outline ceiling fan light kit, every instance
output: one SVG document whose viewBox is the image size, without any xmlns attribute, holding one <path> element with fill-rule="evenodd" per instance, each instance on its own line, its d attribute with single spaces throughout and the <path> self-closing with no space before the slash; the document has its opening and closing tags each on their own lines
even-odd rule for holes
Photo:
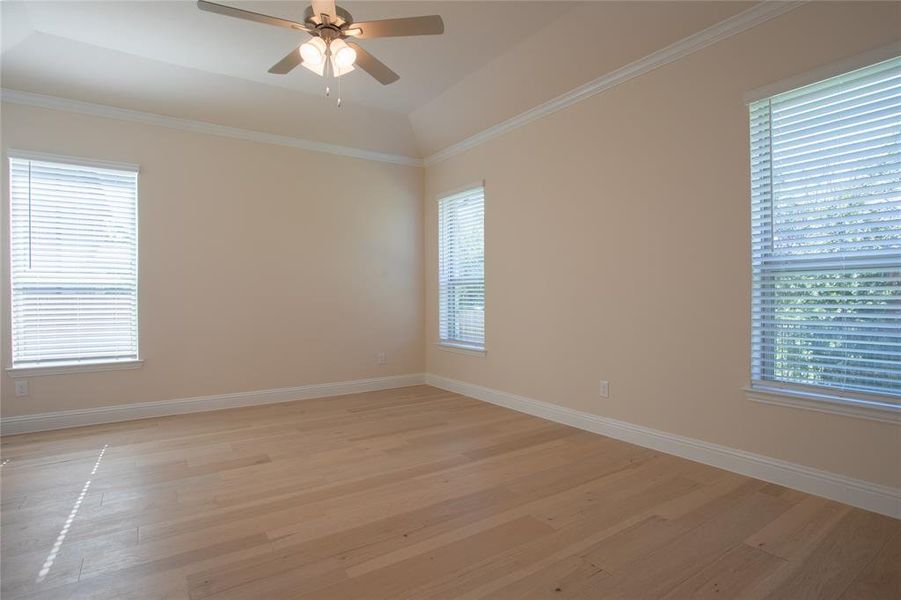
<svg viewBox="0 0 901 600">
<path fill-rule="evenodd" d="M 352 66 L 356 60 L 356 51 L 351 47 L 341 38 L 337 38 L 331 42 L 330 49 L 335 66 L 343 68 Z"/>
<path fill-rule="evenodd" d="M 197 5 L 201 10 L 269 25 L 291 29 L 309 34 L 311 39 L 301 44 L 269 69 L 269 73 L 285 75 L 299 65 L 321 76 L 340 77 L 354 70 L 355 65 L 385 86 L 399 80 L 399 75 L 349 38 L 364 39 L 424 35 L 437 35 L 445 32 L 442 17 L 435 15 L 392 19 L 355 23 L 351 14 L 335 4 L 335 0 L 314 0 L 306 10 L 303 23 L 253 12 L 203 0 L 198 0 Z M 342 103 L 339 96 L 338 107 Z"/>
<path fill-rule="evenodd" d="M 305 65 L 314 66 L 320 66 L 325 62 L 325 58 L 328 47 L 322 38 L 316 37 L 301 45 L 298 50 Z"/>
</svg>

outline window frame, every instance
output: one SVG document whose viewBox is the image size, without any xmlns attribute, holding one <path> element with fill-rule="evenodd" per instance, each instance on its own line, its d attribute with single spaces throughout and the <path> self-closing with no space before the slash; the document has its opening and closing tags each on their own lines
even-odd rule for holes
<svg viewBox="0 0 901 600">
<path fill-rule="evenodd" d="M 435 200 L 436 210 L 436 222 L 437 232 L 436 247 L 437 323 L 437 339 L 436 346 L 442 350 L 463 355 L 474 356 L 485 356 L 487 352 L 487 278 L 484 272 L 485 266 L 486 247 L 485 224 L 487 220 L 484 211 L 487 199 L 485 181 L 481 180 L 445 191 L 436 196 Z M 484 306 L 483 307 L 483 320 L 482 342 L 481 346 L 464 342 L 442 339 L 441 322 L 441 244 L 440 220 L 441 202 L 456 195 L 471 191 L 481 189 L 482 193 L 483 213 L 483 233 L 482 237 L 483 253 L 483 274 L 482 281 Z"/>
<path fill-rule="evenodd" d="M 6 322 L 10 332 L 9 341 L 9 356 L 5 370 L 10 377 L 17 378 L 56 375 L 84 372 L 101 372 L 136 369 L 143 366 L 144 360 L 141 353 L 140 282 L 140 179 L 141 168 L 139 164 L 105 160 L 11 148 L 6 150 L 5 164 L 7 181 L 6 192 L 7 203 L 6 210 L 8 220 L 6 250 L 8 254 L 6 266 L 9 271 L 6 279 L 8 285 L 9 317 Z M 12 227 L 12 211 L 13 205 L 12 190 L 11 163 L 13 159 L 55 163 L 66 165 L 130 172 L 135 174 L 134 252 L 135 256 L 135 354 L 134 358 L 59 361 L 42 365 L 31 363 L 16 365 L 13 360 L 12 336 L 13 332 L 12 320 L 13 316 Z"/>
<path fill-rule="evenodd" d="M 754 378 L 755 344 L 753 321 L 753 303 L 757 285 L 753 262 L 753 240 L 749 246 L 751 261 L 749 309 L 749 383 L 741 389 L 749 400 L 766 404 L 892 423 L 901 423 L 901 405 L 896 397 L 825 387 L 819 389 L 815 387 L 776 381 L 771 382 L 758 380 Z M 898 57 L 901 53 L 901 43 L 895 43 L 853 56 L 757 89 L 744 94 L 744 102 L 749 112 L 754 103 Z M 753 199 L 749 191 L 750 207 L 753 211 Z M 749 169 L 748 183 L 753 174 Z M 750 154 L 751 143 L 747 146 Z M 749 118 L 748 127 L 752 124 Z"/>
</svg>

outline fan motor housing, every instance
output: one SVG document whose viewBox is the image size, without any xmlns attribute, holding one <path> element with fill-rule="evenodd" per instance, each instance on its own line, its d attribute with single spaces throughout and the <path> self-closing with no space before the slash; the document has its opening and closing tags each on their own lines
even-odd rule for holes
<svg viewBox="0 0 901 600">
<path fill-rule="evenodd" d="M 326 25 L 313 19 L 314 15 L 312 4 L 306 8 L 304 15 L 304 21 L 313 28 L 331 28 L 339 31 L 354 22 L 351 13 L 337 5 L 335 8 L 337 14 L 338 22 Z"/>
</svg>

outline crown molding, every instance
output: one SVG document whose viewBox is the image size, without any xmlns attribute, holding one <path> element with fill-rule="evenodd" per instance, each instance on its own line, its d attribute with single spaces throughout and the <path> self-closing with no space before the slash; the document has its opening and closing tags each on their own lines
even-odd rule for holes
<svg viewBox="0 0 901 600">
<path fill-rule="evenodd" d="M 60 97 L 4 88 L 0 90 L 0 98 L 3 102 L 101 117 L 164 127 L 178 130 L 290 147 L 304 150 L 372 161 L 419 167 L 423 166 L 423 159 L 326 143 L 312 140 L 226 126 L 205 122 L 81 101 Z"/>
<path fill-rule="evenodd" d="M 776 1 L 766 0 L 753 7 L 598 78 L 443 149 L 423 159 L 350 147 L 187 119 L 11 89 L 0 89 L 1 101 L 11 103 L 154 125 L 180 130 L 283 146 L 359 159 L 420 167 L 433 165 L 630 80 L 793 10 L 809 0 Z"/>
<path fill-rule="evenodd" d="M 682 58 L 718 42 L 782 15 L 804 4 L 807 0 L 798 0 L 785 2 L 768 0 L 650 54 L 517 115 L 426 157 L 423 164 L 428 167 L 551 114 Z"/>
</svg>

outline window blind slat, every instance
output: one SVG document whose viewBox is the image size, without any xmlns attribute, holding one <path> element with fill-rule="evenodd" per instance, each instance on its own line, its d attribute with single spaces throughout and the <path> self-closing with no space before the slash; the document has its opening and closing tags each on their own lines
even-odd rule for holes
<svg viewBox="0 0 901 600">
<path fill-rule="evenodd" d="M 750 109 L 751 146 L 752 334 L 752 384 L 843 394 L 876 395 L 901 406 L 901 101 L 901 57 L 751 104 Z"/>
<path fill-rule="evenodd" d="M 803 153 L 796 157 L 781 156 L 777 167 L 784 172 L 790 172 L 795 169 L 801 169 L 823 164 L 838 164 L 844 161 L 857 160 L 890 152 L 894 148 L 893 137 L 889 132 L 885 132 L 878 136 L 870 136 L 856 143 L 844 143 L 837 147 L 810 151 Z M 769 169 L 772 165 L 771 155 L 759 156 L 752 154 L 752 167 Z M 763 171 L 752 172 L 752 178 L 756 176 Z M 755 138 L 757 142 L 762 141 Z"/>
<path fill-rule="evenodd" d="M 450 343 L 484 350 L 485 341 L 484 314 L 485 286 L 484 281 L 484 189 L 479 187 L 439 199 L 439 222 L 438 226 L 439 248 L 439 340 L 443 343 Z"/>
<path fill-rule="evenodd" d="M 107 168 L 10 157 L 12 336 L 13 366 L 53 365 L 84 361 L 134 360 L 138 356 L 137 278 L 137 173 Z"/>
</svg>

